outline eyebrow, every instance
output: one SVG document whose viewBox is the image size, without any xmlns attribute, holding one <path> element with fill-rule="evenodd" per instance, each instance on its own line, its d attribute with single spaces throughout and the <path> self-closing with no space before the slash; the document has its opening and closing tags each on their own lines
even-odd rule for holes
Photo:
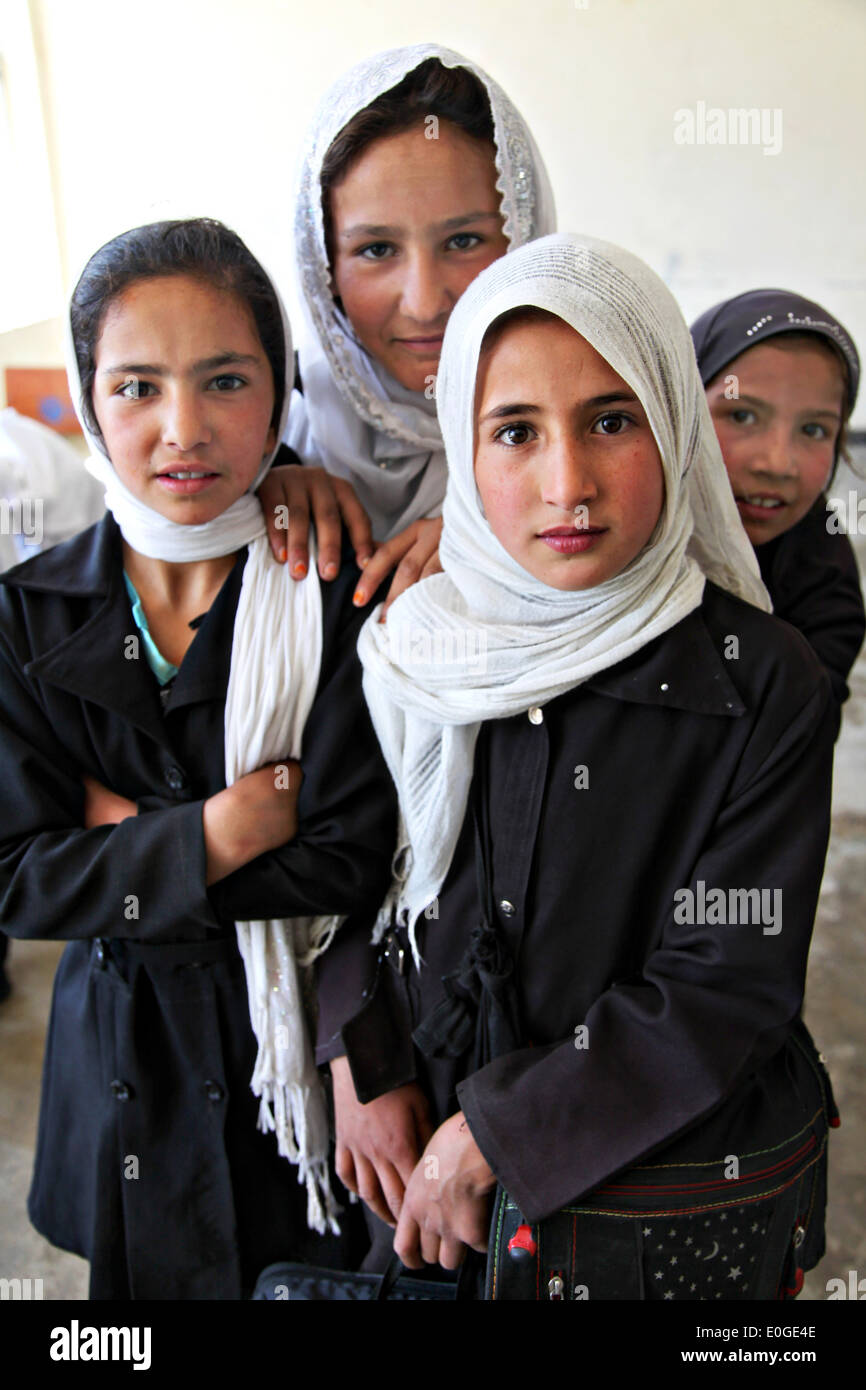
<svg viewBox="0 0 866 1390">
<path fill-rule="evenodd" d="M 800 412 L 800 416 L 824 416 L 836 420 L 842 420 L 841 411 L 815 407 L 817 408 L 805 408 Z M 762 398 L 743 393 L 735 398 L 731 398 L 731 404 L 735 407 L 742 402 L 767 408 L 773 408 L 771 404 Z"/>
<path fill-rule="evenodd" d="M 262 359 L 255 355 L 235 353 L 221 353 L 209 358 L 199 360 L 192 365 L 191 372 L 196 374 L 214 370 L 231 365 L 259 365 Z M 146 375 L 162 377 L 168 374 L 168 368 L 159 364 L 137 363 L 121 363 L 101 368 L 101 372 L 112 375 Z"/>
<path fill-rule="evenodd" d="M 501 221 L 500 211 L 476 211 L 450 218 L 438 223 L 432 224 L 434 230 L 438 232 L 453 231 L 481 221 Z M 358 236 L 380 237 L 397 236 L 402 235 L 405 229 L 396 225 L 355 224 L 339 234 L 339 240 L 348 240 Z"/>
<path fill-rule="evenodd" d="M 542 410 L 541 406 L 525 403 L 508 403 L 495 407 L 481 418 L 480 423 L 488 420 L 506 418 L 513 415 L 540 414 Z M 588 410 L 614 404 L 638 404 L 637 398 L 633 394 L 622 392 L 613 392 L 586 399 L 578 404 L 580 409 Z"/>
</svg>

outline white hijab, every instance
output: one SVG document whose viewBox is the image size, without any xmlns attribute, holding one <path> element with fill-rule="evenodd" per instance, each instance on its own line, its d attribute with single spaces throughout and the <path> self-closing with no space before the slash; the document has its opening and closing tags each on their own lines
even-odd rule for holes
<svg viewBox="0 0 866 1390">
<path fill-rule="evenodd" d="M 254 494 L 276 453 L 276 447 L 266 457 L 249 491 L 208 524 L 186 525 L 174 522 L 140 502 L 121 482 L 99 437 L 90 432 L 80 406 L 81 388 L 70 323 L 67 316 L 67 365 L 72 399 L 91 452 L 85 467 L 105 487 L 105 502 L 128 545 L 146 557 L 181 563 L 219 557 L 249 547 L 235 621 L 225 712 L 226 786 L 267 763 L 301 756 L 303 731 L 318 685 L 321 656 L 321 594 L 314 561 L 305 580 L 297 583 L 272 556 L 261 508 Z M 297 1165 L 308 1195 L 308 1224 L 317 1231 L 338 1230 L 327 1165 L 329 1137 L 326 1106 L 305 1019 L 299 971 L 325 949 L 343 918 L 320 917 L 237 922 L 238 945 L 245 965 L 251 1020 L 259 1047 L 251 1084 L 260 1101 L 258 1128 L 276 1133 L 279 1153 Z M 283 320 L 286 357 L 286 378 L 283 408 L 276 436 L 278 441 L 286 422 L 293 369 L 291 331 L 282 301 L 274 285 Z"/>
<path fill-rule="evenodd" d="M 446 466 L 434 401 L 401 386 L 358 342 L 348 320 L 335 304 L 324 234 L 320 177 L 323 161 L 332 142 L 352 117 L 394 86 L 427 59 L 436 57 L 446 67 L 462 67 L 475 74 L 487 91 L 493 120 L 497 182 L 509 251 L 555 228 L 555 208 L 546 170 L 527 126 L 504 92 L 483 70 L 453 51 L 432 43 L 380 52 L 349 70 L 326 94 L 310 129 L 301 169 L 294 221 L 297 265 L 305 319 L 299 354 L 303 396 L 294 396 L 286 440 L 307 462 L 316 459 L 331 473 L 350 480 L 372 521 L 375 538 L 383 541 L 417 519 L 440 513 L 446 485 Z"/>
<path fill-rule="evenodd" d="M 623 249 L 585 237 L 552 234 L 490 265 L 465 291 L 448 322 L 440 365 L 437 398 L 449 469 L 440 557 L 444 572 L 417 583 L 394 603 L 383 626 L 377 609 L 363 627 L 358 644 L 371 715 L 399 794 L 401 818 L 396 877 L 379 918 L 380 933 L 396 909 L 397 920 L 412 927 L 421 911 L 437 896 L 447 874 L 467 807 L 477 735 L 483 720 L 509 717 L 552 699 L 624 659 L 676 624 L 701 603 L 706 577 L 759 607 L 770 608 L 752 547 L 740 522 L 705 400 L 688 328 L 670 291 L 646 265 Z M 504 312 L 525 304 L 551 311 L 580 333 L 632 387 L 647 414 L 662 459 L 666 502 L 649 544 L 620 574 L 587 591 L 563 592 L 547 586 L 524 570 L 498 542 L 483 514 L 474 476 L 474 403 L 480 346 L 488 326 Z"/>
</svg>

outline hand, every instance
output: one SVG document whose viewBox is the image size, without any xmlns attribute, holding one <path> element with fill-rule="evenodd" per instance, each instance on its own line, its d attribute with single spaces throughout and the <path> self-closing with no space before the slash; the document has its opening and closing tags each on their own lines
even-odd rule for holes
<svg viewBox="0 0 866 1390">
<path fill-rule="evenodd" d="M 467 1245 L 481 1253 L 487 1249 L 489 1224 L 488 1193 L 496 1186 L 496 1178 L 477 1145 L 461 1111 L 439 1126 L 430 1140 L 407 1185 L 394 1242 L 394 1250 L 408 1268 L 420 1268 L 423 1263 L 440 1263 L 445 1269 L 455 1269 L 460 1265 Z"/>
<path fill-rule="evenodd" d="M 281 763 L 269 764 L 240 778 L 231 786 L 204 801 L 202 818 L 207 860 L 206 884 L 210 886 L 260 855 L 283 845 L 294 837 L 298 829 L 297 804 L 303 774 L 299 762 L 288 760 Z"/>
<path fill-rule="evenodd" d="M 339 573 L 341 550 L 341 517 L 347 527 L 359 567 L 363 569 L 373 555 L 375 548 L 369 519 L 349 482 L 331 475 L 321 468 L 292 465 L 274 467 L 266 474 L 257 493 L 265 517 L 269 541 L 276 559 L 281 562 L 288 560 L 292 577 L 299 580 L 306 575 L 309 564 L 308 536 L 311 509 L 317 536 L 319 575 L 326 580 L 332 579 Z M 278 526 L 278 521 L 285 519 L 287 513 L 289 523 L 288 536 L 284 526 Z"/>
<path fill-rule="evenodd" d="M 108 824 L 117 824 L 129 817 L 138 815 L 136 803 L 111 791 L 96 779 L 84 776 L 83 781 L 85 792 L 84 817 L 84 827 L 89 829 Z"/>
<path fill-rule="evenodd" d="M 438 551 L 442 528 L 442 517 L 416 521 L 392 539 L 380 545 L 367 565 L 356 589 L 353 602 L 358 606 L 366 604 L 393 568 L 398 566 L 379 620 L 384 621 L 389 607 L 399 595 L 420 579 L 442 571 Z"/>
<path fill-rule="evenodd" d="M 345 1187 L 359 1196 L 373 1212 L 389 1225 L 395 1227 L 400 1214 L 405 1189 L 421 1153 L 432 1132 L 426 1097 L 416 1084 L 403 1085 L 362 1106 L 357 1098 L 347 1057 L 331 1060 L 336 1128 L 336 1171 Z"/>
</svg>

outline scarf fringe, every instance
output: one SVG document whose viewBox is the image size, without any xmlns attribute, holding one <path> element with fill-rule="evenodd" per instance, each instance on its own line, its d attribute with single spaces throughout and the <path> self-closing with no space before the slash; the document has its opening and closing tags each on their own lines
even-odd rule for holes
<svg viewBox="0 0 866 1390">
<path fill-rule="evenodd" d="M 328 1230 L 335 1235 L 341 1234 L 337 1218 L 339 1210 L 331 1188 L 327 1159 L 311 1156 L 308 1150 L 308 1128 L 311 1110 L 325 1109 L 322 1095 L 312 1096 L 310 1088 L 297 1085 L 263 1082 L 253 1090 L 260 1095 L 258 1127 L 262 1133 L 276 1133 L 278 1153 L 298 1168 L 298 1181 L 307 1187 L 307 1225 L 322 1235 Z"/>
</svg>

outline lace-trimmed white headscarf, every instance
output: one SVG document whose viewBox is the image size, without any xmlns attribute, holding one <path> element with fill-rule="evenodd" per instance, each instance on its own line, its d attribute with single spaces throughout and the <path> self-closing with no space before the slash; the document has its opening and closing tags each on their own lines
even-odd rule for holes
<svg viewBox="0 0 866 1390">
<path fill-rule="evenodd" d="M 585 237 L 553 235 L 531 243 L 488 267 L 464 292 L 447 325 L 436 394 L 449 468 L 440 556 L 444 572 L 423 580 L 401 595 L 380 625 L 378 607 L 362 628 L 358 650 L 365 669 L 364 687 L 374 724 L 399 794 L 401 820 L 396 877 L 378 921 L 380 933 L 392 917 L 413 928 L 418 915 L 438 895 L 448 871 L 468 804 L 476 739 L 483 720 L 508 717 L 547 702 L 620 661 L 675 625 L 701 603 L 706 577 L 766 611 L 770 606 L 753 551 L 738 515 L 706 403 L 688 329 L 670 291 L 641 260 L 617 247 Z M 594 588 L 570 593 L 549 587 L 523 569 L 501 545 L 484 516 L 474 477 L 474 403 L 480 347 L 486 330 L 502 313 L 526 304 L 553 312 L 581 334 L 631 387 L 645 409 L 664 469 L 665 503 L 650 541 L 622 572 Z"/>
<path fill-rule="evenodd" d="M 67 315 L 67 365 L 71 396 L 91 452 L 85 466 L 105 487 L 105 502 L 128 545 L 146 557 L 181 563 L 221 557 L 248 546 L 235 622 L 225 712 L 226 786 L 267 763 L 301 756 L 303 731 L 318 685 L 322 648 L 321 594 L 314 560 L 303 582 L 292 581 L 287 566 L 275 562 L 266 534 L 263 512 L 254 494 L 276 453 L 276 447 L 266 456 L 250 490 L 210 523 L 189 525 L 173 522 L 139 501 L 121 482 L 99 437 L 90 431 L 80 405 L 81 387 L 70 321 Z M 276 1133 L 279 1153 L 298 1166 L 298 1179 L 307 1186 L 307 1220 L 312 1229 L 339 1231 L 327 1164 L 329 1140 L 327 1110 L 305 1018 L 299 972 L 326 948 L 343 919 L 337 916 L 237 922 L 238 944 L 245 968 L 252 1025 L 259 1045 L 251 1085 L 260 1102 L 258 1128 Z M 286 378 L 282 414 L 276 433 L 278 441 L 286 422 L 293 371 L 292 335 L 279 293 L 271 281 L 282 316 L 286 357 Z"/>
<path fill-rule="evenodd" d="M 295 231 L 297 266 L 306 319 L 299 352 L 303 397 L 294 396 L 286 440 L 308 462 L 320 462 L 328 471 L 351 481 L 371 518 L 376 539 L 385 539 L 419 518 L 440 513 L 445 490 L 446 466 L 434 401 L 401 386 L 358 342 L 350 323 L 334 302 L 324 231 L 320 177 L 323 161 L 334 139 L 357 113 L 395 86 L 425 60 L 436 57 L 446 67 L 462 67 L 477 76 L 487 92 L 493 120 L 497 182 L 509 251 L 555 229 L 555 210 L 547 173 L 528 127 L 505 93 L 482 69 L 455 52 L 431 43 L 381 52 L 351 69 L 327 92 L 312 123 L 302 163 L 296 204 Z"/>
</svg>

